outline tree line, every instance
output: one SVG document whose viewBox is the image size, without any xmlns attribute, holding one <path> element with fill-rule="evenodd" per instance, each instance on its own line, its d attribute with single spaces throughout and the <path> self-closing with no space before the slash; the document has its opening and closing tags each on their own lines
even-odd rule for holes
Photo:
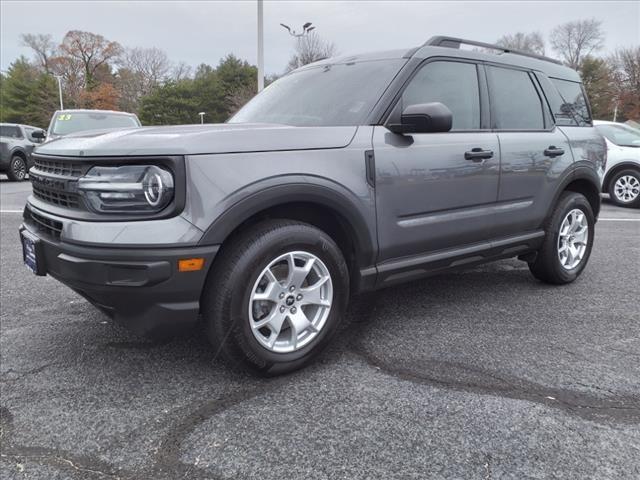
<svg viewBox="0 0 640 480">
<path fill-rule="evenodd" d="M 65 108 L 88 108 L 120 110 L 137 113 L 144 125 L 186 124 L 199 122 L 198 112 L 206 112 L 205 121 L 209 123 L 223 122 L 254 95 L 257 88 L 257 68 L 229 53 L 215 66 L 203 64 L 194 69 L 183 63 L 175 63 L 159 48 L 127 48 L 98 34 L 74 30 L 68 32 L 58 44 L 49 34 L 23 34 L 20 41 L 34 53 L 32 59 L 21 57 L 13 62 L 6 73 L 0 74 L 0 121 L 30 124 L 45 128 L 53 112 L 58 106 L 57 77 L 61 78 Z M 617 120 L 640 119 L 640 46 L 621 48 L 606 56 L 599 56 L 605 38 L 600 20 L 589 19 L 565 23 L 553 29 L 549 37 L 549 44 L 556 57 L 580 72 L 592 107 L 594 118 L 611 119 L 616 115 Z M 313 32 L 308 36 L 297 39 L 294 50 L 285 70 L 289 71 L 298 67 L 336 54 L 336 47 Z M 504 47 L 544 55 L 546 50 L 545 38 L 538 32 L 519 32 L 501 37 L 496 43 Z M 267 84 L 278 76 L 267 78 Z"/>
</svg>

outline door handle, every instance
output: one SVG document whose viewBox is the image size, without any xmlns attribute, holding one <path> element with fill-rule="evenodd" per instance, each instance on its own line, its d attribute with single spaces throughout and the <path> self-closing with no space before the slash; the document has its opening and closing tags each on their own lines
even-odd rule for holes
<svg viewBox="0 0 640 480">
<path fill-rule="evenodd" d="M 474 162 L 481 162 L 486 159 L 493 158 L 493 151 L 489 150 L 484 150 L 481 148 L 474 148 L 470 151 L 465 152 L 464 157 L 466 160 L 470 160 Z"/>
<path fill-rule="evenodd" d="M 565 153 L 564 149 L 555 147 L 556 146 L 549 146 L 548 148 L 544 150 L 544 155 L 552 158 L 563 155 Z"/>
</svg>

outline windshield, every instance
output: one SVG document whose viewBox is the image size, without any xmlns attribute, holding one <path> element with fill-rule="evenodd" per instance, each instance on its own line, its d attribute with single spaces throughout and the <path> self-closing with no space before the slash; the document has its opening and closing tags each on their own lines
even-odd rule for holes
<svg viewBox="0 0 640 480">
<path fill-rule="evenodd" d="M 596 125 L 596 129 L 611 142 L 619 146 L 632 147 L 640 147 L 640 130 L 624 125 L 619 125 L 604 124 L 600 125 Z"/>
<path fill-rule="evenodd" d="M 77 132 L 95 130 L 117 128 L 130 128 L 140 126 L 136 118 L 132 116 L 107 112 L 72 112 L 68 113 L 62 112 L 57 113 L 54 121 L 50 133 L 54 135 L 65 135 Z"/>
<path fill-rule="evenodd" d="M 270 85 L 262 92 L 254 98 L 229 120 L 230 123 L 274 123 L 295 126 L 350 126 L 362 124 L 392 79 L 406 61 L 402 59 L 393 59 L 318 66 L 289 74 Z"/>
</svg>

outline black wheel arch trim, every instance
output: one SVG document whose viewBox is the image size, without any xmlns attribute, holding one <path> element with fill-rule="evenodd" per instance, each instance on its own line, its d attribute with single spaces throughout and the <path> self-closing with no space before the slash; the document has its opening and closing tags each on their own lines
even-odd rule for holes
<svg viewBox="0 0 640 480">
<path fill-rule="evenodd" d="M 222 244 L 234 230 L 251 217 L 261 212 L 271 208 L 290 203 L 310 203 L 335 211 L 344 221 L 344 225 L 352 236 L 356 250 L 357 264 L 360 268 L 371 266 L 375 263 L 375 231 L 370 229 L 366 220 L 366 213 L 357 206 L 363 199 L 352 199 L 355 194 L 343 187 L 327 180 L 324 184 L 318 183 L 323 180 L 306 176 L 295 179 L 291 179 L 286 183 L 265 186 L 257 191 L 248 195 L 244 191 L 236 192 L 235 196 L 242 197 L 212 222 L 198 244 L 205 245 Z"/>
<path fill-rule="evenodd" d="M 596 221 L 600 210 L 600 204 L 601 202 L 599 194 L 601 190 L 601 181 L 599 175 L 593 168 L 586 165 L 573 164 L 564 174 L 562 178 L 558 183 L 558 187 L 555 192 L 552 203 L 550 203 L 546 218 L 547 218 L 552 214 L 560 196 L 572 182 L 579 180 L 584 180 L 592 184 L 598 193 L 597 208 L 593 211 Z"/>
</svg>

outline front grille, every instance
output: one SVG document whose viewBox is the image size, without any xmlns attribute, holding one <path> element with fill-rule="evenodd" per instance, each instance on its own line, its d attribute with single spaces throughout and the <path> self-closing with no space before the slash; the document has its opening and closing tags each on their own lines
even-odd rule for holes
<svg viewBox="0 0 640 480">
<path fill-rule="evenodd" d="M 39 230 L 43 231 L 54 238 L 59 239 L 61 234 L 63 225 L 62 222 L 50 219 L 34 212 L 28 208 L 28 210 L 30 217 L 35 223 Z"/>
<path fill-rule="evenodd" d="M 63 208 L 76 210 L 83 209 L 83 204 L 77 189 L 77 181 L 91 167 L 85 162 L 59 158 L 43 157 L 34 155 L 34 165 L 29 171 L 34 197 L 49 204 Z"/>
<path fill-rule="evenodd" d="M 79 196 L 75 194 L 66 193 L 42 187 L 33 182 L 33 193 L 35 197 L 46 202 L 62 207 L 76 209 L 80 208 Z"/>
<path fill-rule="evenodd" d="M 83 175 L 84 171 L 83 165 L 76 162 L 57 160 L 52 160 L 39 158 L 35 158 L 34 163 L 35 166 L 40 172 L 70 177 L 79 177 Z"/>
</svg>

